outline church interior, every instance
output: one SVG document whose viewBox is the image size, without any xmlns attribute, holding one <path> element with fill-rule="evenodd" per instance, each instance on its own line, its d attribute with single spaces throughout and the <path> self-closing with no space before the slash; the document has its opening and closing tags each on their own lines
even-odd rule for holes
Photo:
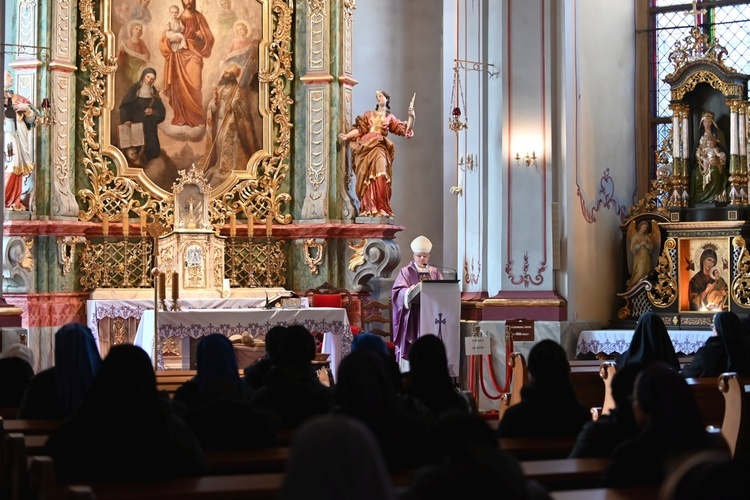
<svg viewBox="0 0 750 500">
<path fill-rule="evenodd" d="M 456 374 L 462 388 L 485 384 L 476 394 L 483 409 L 496 409 L 510 354 L 550 338 L 564 346 L 569 358 L 615 354 L 624 341 L 601 332 L 631 332 L 642 312 L 658 312 L 675 335 L 684 335 L 685 354 L 705 340 L 715 311 L 730 310 L 744 316 L 750 308 L 750 260 L 746 246 L 748 202 L 748 65 L 743 34 L 749 22 L 747 1 L 582 1 L 575 2 L 463 0 L 435 2 L 372 1 L 184 0 L 174 11 L 146 0 L 81 0 L 77 2 L 4 2 L 5 168 L 2 259 L 3 347 L 22 340 L 36 352 L 37 370 L 52 365 L 54 331 L 74 321 L 91 325 L 102 351 L 136 338 L 144 311 L 156 308 L 150 324 L 181 310 L 244 308 L 290 303 L 321 287 L 346 293 L 346 323 L 362 329 L 368 303 L 388 304 L 397 271 L 412 260 L 411 242 L 422 234 L 432 241 L 430 263 L 458 282 L 459 316 L 455 318 Z M 382 99 L 387 102 L 391 131 L 392 165 L 369 176 L 376 191 L 367 191 L 358 149 L 347 135 Z M 156 357 L 191 350 L 191 334 L 176 329 Z M 469 364 L 466 340 L 485 336 L 488 351 Z M 694 296 L 701 278 L 713 293 Z"/>
<path fill-rule="evenodd" d="M 365 465 L 374 480 L 362 498 L 394 498 L 384 485 L 407 489 L 420 498 L 412 467 L 443 442 L 405 425 L 363 382 L 373 357 L 354 348 L 372 332 L 393 361 L 383 379 L 418 400 L 420 360 L 431 341 L 448 366 L 420 388 L 445 385 L 454 404 L 491 424 L 490 444 L 515 457 L 502 466 L 509 498 L 517 471 L 527 498 L 687 498 L 659 467 L 672 450 L 706 451 L 693 478 L 713 477 L 720 498 L 745 498 L 750 444 L 750 340 L 725 332 L 750 332 L 750 97 L 750 2 L 735 0 L 176 0 L 173 5 L 146 0 L 0 0 L 4 100 L 0 317 L 0 359 L 23 349 L 36 375 L 56 366 L 73 335 L 86 336 L 90 390 L 109 403 L 74 405 L 82 435 L 45 428 L 29 439 L 0 408 L 0 426 L 8 468 L 0 460 L 0 493 L 23 499 L 29 478 L 44 477 L 50 464 L 31 455 L 57 452 L 57 474 L 75 474 L 74 466 L 118 470 L 151 480 L 182 479 L 160 486 L 177 498 L 308 498 L 313 484 L 320 494 L 332 483 L 318 480 L 336 468 L 361 482 Z M 161 432 L 145 422 L 153 400 L 137 407 L 113 396 L 100 378 L 144 365 L 151 384 L 187 409 L 201 389 L 201 366 L 243 374 L 248 385 L 257 362 L 278 363 L 285 344 L 305 352 L 304 377 L 314 377 L 318 400 L 271 395 L 267 378 L 252 397 L 290 412 L 279 428 L 298 432 L 286 436 L 253 412 L 204 423 L 233 453 L 170 448 L 183 427 L 170 419 Z M 580 448 L 609 445 L 606 439 L 580 440 L 594 422 L 625 421 L 623 406 L 631 408 L 629 438 L 637 442 L 642 422 L 653 440 L 588 456 Z M 456 495 L 497 488 L 497 461 L 471 449 Z M 96 490 L 80 487 L 75 498 L 163 498 L 155 487 L 105 483 Z M 639 334 L 666 337 L 664 365 L 635 359 Z M 136 442 L 160 452 L 145 453 L 137 471 L 121 457 L 98 458 Z M 376 437 L 382 457 L 352 459 L 337 454 L 355 446 L 329 446 L 344 436 L 362 452 Z M 721 342 L 721 370 L 710 374 L 693 362 Z M 233 424 L 248 421 L 278 441 L 252 441 Z M 322 404 L 328 420 L 302 426 Z M 298 469 L 297 445 L 316 453 Z M 347 417 L 358 412 L 371 430 L 364 432 Z M 237 476 L 213 482 L 216 470 Z M 716 498 L 695 488 L 689 498 Z M 113 388 L 137 377 L 113 377 Z M 687 461 L 676 471 L 690 477 Z"/>
</svg>

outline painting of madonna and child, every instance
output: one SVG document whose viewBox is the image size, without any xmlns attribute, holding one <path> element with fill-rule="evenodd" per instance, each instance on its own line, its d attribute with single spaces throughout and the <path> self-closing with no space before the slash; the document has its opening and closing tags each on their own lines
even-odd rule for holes
<svg viewBox="0 0 750 500">
<path fill-rule="evenodd" d="M 680 301 L 680 310 L 713 313 L 719 311 L 727 311 L 729 307 L 730 255 L 730 245 L 727 238 L 692 238 L 680 240 L 679 253 L 679 273 L 681 286 Z"/>
<path fill-rule="evenodd" d="M 208 182 L 215 188 L 227 179 L 232 170 L 245 170 L 252 155 L 262 148 L 262 119 L 259 109 L 259 48 L 263 31 L 263 4 L 257 0 L 169 0 L 157 3 L 146 0 L 112 0 L 111 28 L 115 38 L 117 69 L 114 76 L 114 100 L 110 116 L 111 144 L 120 149 L 130 168 L 143 169 L 147 177 L 160 188 L 170 191 L 178 170 L 188 168 L 194 163 L 204 168 Z"/>
</svg>

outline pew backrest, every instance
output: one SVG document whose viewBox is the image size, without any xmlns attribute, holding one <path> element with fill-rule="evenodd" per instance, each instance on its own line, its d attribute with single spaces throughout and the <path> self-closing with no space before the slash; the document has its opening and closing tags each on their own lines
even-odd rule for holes
<svg viewBox="0 0 750 500">
<path fill-rule="evenodd" d="M 724 399 L 725 406 L 723 420 L 721 426 L 721 433 L 728 446 L 733 458 L 750 458 L 750 385 L 745 385 L 742 379 L 735 373 L 728 372 L 719 376 L 718 387 Z"/>
</svg>

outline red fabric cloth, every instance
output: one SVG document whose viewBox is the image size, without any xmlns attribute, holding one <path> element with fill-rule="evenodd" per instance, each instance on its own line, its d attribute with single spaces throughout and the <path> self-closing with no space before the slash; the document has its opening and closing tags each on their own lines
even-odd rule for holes
<svg viewBox="0 0 750 500">
<path fill-rule="evenodd" d="M 342 308 L 342 300 L 340 294 L 313 294 L 313 307 L 325 307 Z"/>
</svg>

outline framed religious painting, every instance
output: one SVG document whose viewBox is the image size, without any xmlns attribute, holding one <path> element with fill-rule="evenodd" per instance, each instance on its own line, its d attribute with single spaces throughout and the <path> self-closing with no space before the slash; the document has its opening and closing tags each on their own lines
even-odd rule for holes
<svg viewBox="0 0 750 500">
<path fill-rule="evenodd" d="M 179 171 L 197 167 L 210 185 L 212 198 L 220 197 L 245 180 L 256 179 L 263 174 L 266 182 L 272 182 L 279 169 L 288 168 L 291 98 L 273 98 L 286 95 L 291 78 L 291 6 L 282 0 L 172 0 L 157 3 L 150 0 L 102 0 L 98 3 L 85 0 L 80 3 L 85 37 L 79 48 L 82 58 L 82 69 L 90 69 L 91 82 L 84 94 L 91 97 L 82 110 L 86 142 L 99 147 L 83 147 L 92 169 L 88 169 L 93 189 L 83 195 L 90 198 L 118 197 L 123 185 L 132 186 L 145 200 L 129 206 L 146 205 L 149 199 L 164 200 L 169 196 Z M 256 182 L 254 187 L 268 194 L 268 187 Z"/>
<path fill-rule="evenodd" d="M 729 293 L 731 250 L 729 238 L 680 238 L 678 246 L 680 294 L 680 312 L 701 312 L 712 313 L 729 310 L 730 297 Z"/>
</svg>

